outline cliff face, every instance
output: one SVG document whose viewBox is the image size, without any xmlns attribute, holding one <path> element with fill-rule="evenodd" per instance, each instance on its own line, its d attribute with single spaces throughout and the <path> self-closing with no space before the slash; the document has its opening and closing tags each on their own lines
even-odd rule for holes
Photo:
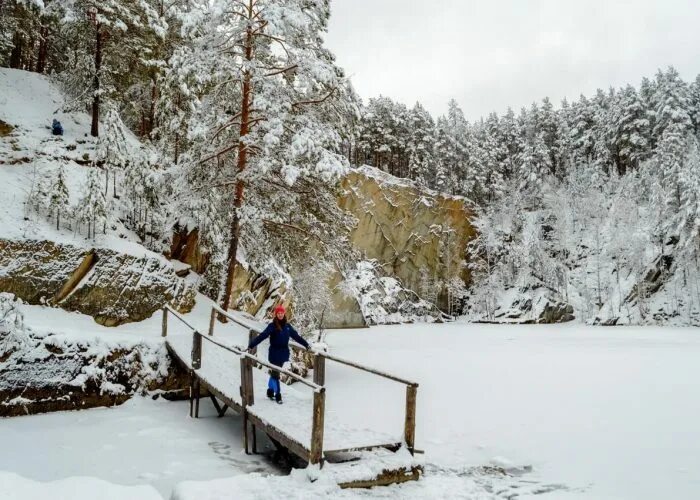
<svg viewBox="0 0 700 500">
<path fill-rule="evenodd" d="M 376 259 L 388 275 L 398 278 L 404 286 L 424 297 L 437 296 L 437 305 L 445 311 L 447 307 L 447 296 L 443 284 L 456 277 L 467 283 L 470 277 L 464 265 L 467 244 L 475 233 L 470 221 L 472 214 L 464 198 L 452 197 L 419 189 L 409 182 L 394 178 L 376 169 L 365 167 L 352 171 L 342 182 L 344 192 L 339 201 L 340 206 L 354 215 L 358 221 L 351 233 L 352 244 L 368 259 Z"/>
<path fill-rule="evenodd" d="M 166 303 L 182 312 L 188 312 L 194 306 L 195 290 L 176 275 L 173 267 L 162 259 L 147 256 L 139 257 L 119 253 L 105 248 L 85 249 L 49 241 L 15 240 L 0 240 L 0 291 L 9 292 L 30 304 L 46 303 L 92 316 L 97 322 L 106 326 L 112 326 L 148 318 Z"/>
</svg>

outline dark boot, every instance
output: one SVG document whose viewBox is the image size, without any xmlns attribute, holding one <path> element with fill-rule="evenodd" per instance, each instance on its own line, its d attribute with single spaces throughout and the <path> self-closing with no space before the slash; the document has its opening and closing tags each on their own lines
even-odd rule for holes
<svg viewBox="0 0 700 500">
<path fill-rule="evenodd" d="M 274 400 L 274 391 L 270 388 L 268 388 L 266 393 L 268 398 L 272 400 L 273 398 Z"/>
<path fill-rule="evenodd" d="M 281 393 L 276 393 L 275 396 L 275 400 L 278 404 L 282 404 L 282 398 Z"/>
</svg>

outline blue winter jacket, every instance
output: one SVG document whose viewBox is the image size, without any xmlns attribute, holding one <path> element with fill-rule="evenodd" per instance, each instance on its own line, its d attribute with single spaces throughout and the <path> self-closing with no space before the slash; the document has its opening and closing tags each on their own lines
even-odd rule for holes
<svg viewBox="0 0 700 500">
<path fill-rule="evenodd" d="M 265 330 L 249 342 L 249 349 L 255 347 L 269 337 L 270 341 L 270 345 L 268 355 L 268 359 L 273 365 L 281 366 L 290 359 L 290 351 L 288 346 L 290 337 L 294 340 L 308 349 L 309 345 L 305 339 L 301 337 L 293 327 L 287 322 L 279 332 L 273 321 L 265 329 Z"/>
</svg>

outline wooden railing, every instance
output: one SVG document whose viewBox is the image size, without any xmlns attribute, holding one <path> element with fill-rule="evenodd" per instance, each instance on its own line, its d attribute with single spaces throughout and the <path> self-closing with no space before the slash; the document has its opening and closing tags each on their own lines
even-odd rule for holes
<svg viewBox="0 0 700 500">
<path fill-rule="evenodd" d="M 322 464 L 323 454 L 325 408 L 325 365 L 328 360 L 405 385 L 406 389 L 404 432 L 405 446 L 412 455 L 415 451 L 416 405 L 418 384 L 370 367 L 320 351 L 313 351 L 313 382 L 293 372 L 272 364 L 248 352 L 245 347 L 226 345 L 213 338 L 217 315 L 221 315 L 249 330 L 249 339 L 261 332 L 256 325 L 231 315 L 214 304 L 211 312 L 208 335 L 204 335 L 200 332 L 177 312 L 168 306 L 163 307 L 162 336 L 167 336 L 168 326 L 168 314 L 172 315 L 188 327 L 192 331 L 193 337 L 191 356 L 192 371 L 191 376 L 190 414 L 197 417 L 199 413 L 199 379 L 195 374 L 202 366 L 202 346 L 204 340 L 238 357 L 240 364 L 241 375 L 240 390 L 242 412 L 244 423 L 244 437 L 246 451 L 248 447 L 248 407 L 254 405 L 253 370 L 254 366 L 261 366 L 280 372 L 314 390 L 311 441 L 308 453 L 308 461 L 313 464 Z M 304 348 L 294 343 L 290 343 L 293 349 L 306 352 Z M 255 431 L 253 435 L 255 450 Z M 334 451 L 351 451 L 349 450 L 330 450 Z"/>
<path fill-rule="evenodd" d="M 344 365 L 405 385 L 406 389 L 404 431 L 404 441 L 407 448 L 412 455 L 415 450 L 416 408 L 418 383 L 401 378 L 373 368 L 320 351 L 313 351 L 314 358 L 313 365 L 313 381 L 318 386 L 325 386 L 325 365 L 328 360 Z M 261 333 L 252 322 L 247 322 L 224 311 L 217 305 L 213 303 L 211 315 L 209 335 L 213 335 L 216 315 L 222 315 L 249 330 L 249 339 Z M 301 352 L 306 352 L 305 348 L 292 342 L 289 346 Z M 260 358 L 255 357 L 256 362 L 260 363 Z M 294 376 L 294 380 L 299 380 L 299 376 Z M 314 418 L 317 413 L 314 409 Z M 320 415 L 321 421 L 324 415 Z"/>
<path fill-rule="evenodd" d="M 311 464 L 322 463 L 323 453 L 324 423 L 325 409 L 325 386 L 309 381 L 298 374 L 267 362 L 247 352 L 245 348 L 223 344 L 212 338 L 217 312 L 234 321 L 237 319 L 223 311 L 212 309 L 212 319 L 210 323 L 209 334 L 205 336 L 189 323 L 178 313 L 168 306 L 163 307 L 162 336 L 167 336 L 168 313 L 176 317 L 192 331 L 193 337 L 191 356 L 191 365 L 194 372 L 202 368 L 202 346 L 204 340 L 238 357 L 240 364 L 241 375 L 240 390 L 242 411 L 244 422 L 244 436 L 246 451 L 248 447 L 248 407 L 254 405 L 253 374 L 253 366 L 259 365 L 281 373 L 309 387 L 314 391 L 311 442 L 309 448 L 308 459 Z M 199 380 L 193 376 L 192 385 L 196 398 L 191 397 L 190 415 L 198 416 L 199 411 Z"/>
</svg>

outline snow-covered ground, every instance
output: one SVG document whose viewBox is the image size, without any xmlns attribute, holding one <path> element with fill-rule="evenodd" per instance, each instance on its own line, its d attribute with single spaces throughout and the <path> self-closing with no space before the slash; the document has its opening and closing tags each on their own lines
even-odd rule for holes
<svg viewBox="0 0 700 500">
<path fill-rule="evenodd" d="M 203 401 L 200 420 L 188 419 L 186 404 L 138 399 L 118 408 L 14 418 L 0 421 L 0 441 L 9 453 L 0 453 L 0 469 L 37 481 L 54 481 L 76 476 L 94 477 L 119 485 L 151 485 L 165 498 L 181 500 L 215 498 L 284 498 L 367 497 L 498 499 L 696 499 L 700 497 L 700 407 L 696 382 L 700 373 L 700 333 L 697 329 L 565 326 L 504 326 L 457 323 L 390 326 L 329 332 L 328 341 L 333 353 L 419 381 L 417 446 L 425 451 L 425 475 L 421 482 L 364 491 L 340 492 L 323 474 L 311 484 L 318 471 L 298 471 L 290 476 L 279 476 L 279 470 L 262 456 L 247 457 L 242 451 L 240 418 L 233 416 L 217 420 L 209 402 Z M 403 428 L 404 387 L 330 363 L 326 374 L 328 407 L 342 408 L 337 416 L 350 422 L 369 422 L 376 431 L 395 433 Z M 0 480 L 15 486 L 0 493 L 0 498 L 32 498 L 6 491 L 19 491 L 21 479 L 5 474 Z M 24 307 L 25 321 L 35 328 L 47 320 L 34 305 Z M 190 319 L 202 328 L 206 327 L 206 309 L 198 305 Z M 159 331 L 157 321 L 140 326 Z M 501 467 L 510 472 L 507 476 L 489 466 Z"/>
</svg>

